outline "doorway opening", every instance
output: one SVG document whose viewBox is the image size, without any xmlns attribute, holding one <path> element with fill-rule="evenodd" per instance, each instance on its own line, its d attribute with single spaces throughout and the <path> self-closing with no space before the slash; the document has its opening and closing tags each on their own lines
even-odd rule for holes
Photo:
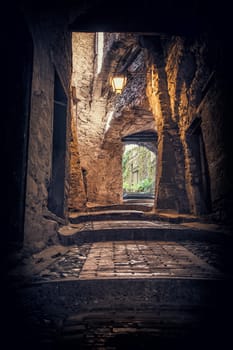
<svg viewBox="0 0 233 350">
<path fill-rule="evenodd" d="M 137 199 L 148 198 L 153 199 L 155 192 L 157 148 L 157 134 L 153 131 L 143 131 L 127 136 L 122 139 L 124 146 L 123 148 L 122 165 L 123 199 Z"/>
<path fill-rule="evenodd" d="M 53 130 L 53 136 L 52 159 L 52 167 L 50 187 L 49 186 L 48 206 L 49 210 L 55 214 L 60 217 L 64 217 L 64 198 L 65 194 L 64 192 L 65 166 L 66 144 L 66 131 L 67 109 L 67 97 L 64 90 L 58 75 L 55 71 L 54 90 L 54 107 Z"/>
<path fill-rule="evenodd" d="M 201 118 L 196 117 L 193 121 L 187 130 L 186 137 L 186 141 L 189 148 L 190 158 L 194 160 L 192 166 L 195 171 L 195 179 L 192 179 L 193 191 L 193 197 L 191 201 L 192 211 L 197 215 L 207 214 L 211 212 L 211 200 L 210 181 L 209 170 L 207 161 L 206 157 L 205 146 L 202 133 L 201 122 Z"/>
<path fill-rule="evenodd" d="M 143 198 L 154 198 L 155 187 L 156 165 L 156 154 L 143 145 L 137 144 L 126 144 L 124 147 L 124 151 L 122 161 L 123 192 L 123 199 L 129 199 L 134 198 L 138 199 Z"/>
</svg>

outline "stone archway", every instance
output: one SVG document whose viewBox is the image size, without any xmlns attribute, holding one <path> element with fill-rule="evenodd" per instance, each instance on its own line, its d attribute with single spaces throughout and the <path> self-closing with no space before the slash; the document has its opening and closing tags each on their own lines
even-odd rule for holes
<svg viewBox="0 0 233 350">
<path fill-rule="evenodd" d="M 157 145 L 157 132 L 149 130 L 128 135 L 122 138 L 122 141 L 124 146 L 123 151 L 122 173 L 123 189 L 123 199 L 135 199 L 154 198 L 155 191 L 156 171 Z"/>
</svg>

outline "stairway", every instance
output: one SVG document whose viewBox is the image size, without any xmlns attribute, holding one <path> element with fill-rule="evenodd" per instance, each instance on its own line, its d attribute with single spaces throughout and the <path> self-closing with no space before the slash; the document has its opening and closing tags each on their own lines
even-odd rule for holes
<svg viewBox="0 0 233 350">
<path fill-rule="evenodd" d="M 186 227 L 183 218 L 179 224 L 161 220 L 145 219 L 145 213 L 108 211 L 72 217 L 68 226 L 59 228 L 60 243 L 68 249 L 45 268 L 46 274 L 42 271 L 33 282 L 26 285 L 18 291 L 17 296 L 21 303 L 26 325 L 30 331 L 30 337 L 26 337 L 23 345 L 29 347 L 37 345 L 46 349 L 96 349 L 100 350 L 129 349 L 213 349 L 215 345 L 222 346 L 228 339 L 230 332 L 229 325 L 226 320 L 232 313 L 232 277 L 230 265 L 232 261 L 231 247 L 232 237 L 210 229 L 201 229 Z"/>
</svg>

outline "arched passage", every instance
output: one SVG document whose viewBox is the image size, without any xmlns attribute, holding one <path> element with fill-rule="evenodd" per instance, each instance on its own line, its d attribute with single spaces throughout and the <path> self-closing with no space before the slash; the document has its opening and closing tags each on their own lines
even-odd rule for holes
<svg viewBox="0 0 233 350">
<path fill-rule="evenodd" d="M 51 332 L 55 338 L 55 346 L 57 346 L 57 335 L 61 335 L 64 330 L 60 327 L 64 324 L 66 312 L 72 312 L 72 320 L 75 321 L 74 312 L 76 309 L 80 317 L 80 312 L 86 316 L 85 310 L 89 311 L 95 303 L 97 310 L 104 310 L 105 316 L 109 310 L 108 306 L 111 305 L 111 311 L 114 311 L 114 316 L 118 316 L 119 309 L 123 306 L 127 305 L 127 310 L 131 309 L 137 317 L 141 306 L 143 307 L 143 315 L 147 317 L 149 309 L 153 312 L 153 316 L 156 320 L 155 329 L 155 346 L 157 343 L 158 335 L 163 335 L 164 328 L 168 325 L 169 345 L 173 345 L 173 339 L 169 337 L 173 334 L 174 325 L 178 326 L 178 333 L 184 333 L 185 329 L 177 320 L 188 320 L 187 328 L 191 327 L 194 331 L 193 338 L 187 337 L 185 342 L 179 342 L 178 349 L 182 343 L 186 349 L 188 344 L 193 349 L 204 342 L 201 336 L 197 337 L 195 336 L 206 331 L 206 325 L 208 326 L 204 344 L 211 344 L 211 346 L 216 344 L 214 334 L 218 335 L 217 340 L 217 344 L 228 343 L 228 337 L 224 336 L 229 333 L 230 327 L 226 327 L 226 322 L 223 322 L 223 328 L 216 320 L 227 319 L 221 310 L 229 309 L 227 316 L 231 314 L 232 306 L 229 302 L 232 291 L 221 277 L 221 275 L 215 274 L 215 269 L 211 268 L 208 272 L 206 261 L 210 261 L 207 254 L 205 263 L 198 269 L 189 275 L 187 275 L 187 262 L 191 258 L 191 266 L 194 266 L 198 259 L 190 253 L 183 255 L 183 247 L 175 245 L 168 245 L 167 250 L 162 245 L 149 254 L 155 258 L 154 263 L 158 264 L 156 274 L 155 284 L 151 284 L 152 278 L 145 279 L 145 276 L 141 280 L 142 284 L 138 284 L 138 274 L 133 275 L 129 269 L 136 264 L 140 270 L 140 265 L 136 259 L 132 260 L 126 267 L 130 274 L 130 281 L 124 280 L 120 274 L 115 286 L 112 278 L 108 281 L 104 280 L 98 286 L 98 279 L 89 284 L 90 281 L 82 281 L 77 283 L 77 277 L 74 279 L 66 280 L 62 283 L 60 273 L 56 282 L 48 283 L 35 283 L 29 288 L 22 288 L 19 295 L 21 302 L 25 291 L 26 295 L 26 312 L 31 304 L 30 316 L 26 325 L 30 324 L 32 327 L 23 326 L 21 308 L 17 303 L 19 299 L 10 298 L 9 303 L 12 308 L 9 309 L 7 304 L 7 315 L 10 321 L 10 334 L 16 330 L 17 340 L 22 336 L 28 339 L 28 334 L 32 332 L 32 336 L 42 325 L 41 334 L 46 335 L 46 339 L 36 334 L 35 342 L 40 348 L 46 344 L 52 345 L 47 337 L 48 325 L 52 327 Z M 148 78 L 147 83 L 152 85 L 150 95 L 152 108 L 156 117 L 160 118 L 157 123 L 159 139 L 158 146 L 160 154 L 160 195 L 157 202 L 163 210 L 174 208 L 174 204 L 181 193 L 176 209 L 182 210 L 181 204 L 185 203 L 184 188 L 185 183 L 184 170 L 185 158 L 188 152 L 184 152 L 184 148 L 189 147 L 190 153 L 195 153 L 195 158 L 189 158 L 190 171 L 194 173 L 193 166 L 194 162 L 199 160 L 199 154 L 196 150 L 197 141 L 189 140 L 184 140 L 184 134 L 192 121 L 195 115 L 200 113 L 203 121 L 202 126 L 203 138 L 205 145 L 207 162 L 209 166 L 211 185 L 211 193 L 216 214 L 220 217 L 232 201 L 232 193 L 231 170 L 229 166 L 229 175 L 224 166 L 229 157 L 225 157 L 231 153 L 231 131 L 228 125 L 228 118 L 230 118 L 232 109 L 232 83 L 230 66 L 231 56 L 228 49 L 230 45 L 226 45 L 226 52 L 219 50 L 219 43 L 223 41 L 216 42 L 216 50 L 220 59 L 217 63 L 212 50 L 205 51 L 208 43 L 204 42 L 205 37 L 197 37 L 195 42 L 190 46 L 193 38 L 189 38 L 188 43 L 183 43 L 179 38 L 173 37 L 167 38 L 162 35 L 162 45 L 157 45 L 161 42 L 157 34 L 152 38 L 153 46 L 147 50 L 151 54 L 153 61 L 148 63 Z M 37 27 L 35 27 L 33 38 L 35 47 L 37 49 L 35 72 L 36 78 L 43 76 L 42 79 L 37 79 L 33 91 L 34 99 L 39 100 L 35 105 L 34 116 L 34 126 L 39 124 L 39 133 L 36 127 L 31 129 L 32 138 L 38 142 L 32 143 L 31 162 L 31 173 L 36 181 L 31 181 L 31 188 L 34 195 L 29 201 L 31 205 L 31 214 L 28 218 L 29 236 L 30 238 L 37 235 L 44 241 L 51 237 L 51 231 L 54 231 L 51 221 L 45 221 L 44 207 L 47 202 L 47 188 L 50 171 L 50 164 L 49 160 L 46 156 L 50 151 L 50 147 L 42 148 L 46 140 L 46 130 L 48 135 L 48 142 L 50 142 L 52 133 L 51 113 L 52 109 L 51 89 L 53 80 L 51 74 L 48 74 L 53 66 L 51 60 L 57 60 L 57 65 L 63 73 L 67 73 L 66 68 L 66 60 L 69 59 L 69 51 L 64 49 L 68 47 L 60 44 L 65 42 L 65 26 L 63 31 L 57 31 L 56 24 L 62 27 L 62 23 L 52 10 L 50 14 L 51 23 L 43 22 L 44 16 L 38 10 Z M 89 198 L 106 200 L 106 194 L 110 195 L 108 199 L 111 203 L 116 199 L 111 196 L 115 195 L 116 185 L 114 181 L 117 177 L 115 171 L 116 152 L 121 155 L 121 143 L 119 140 L 122 136 L 114 139 L 103 147 L 103 124 L 96 132 L 93 121 L 98 120 L 102 121 L 102 114 L 97 114 L 97 107 L 98 102 L 100 108 L 106 109 L 106 101 L 102 93 L 96 96 L 92 93 L 94 90 L 93 77 L 91 77 L 91 84 L 85 88 L 84 86 L 79 86 L 77 100 L 82 98 L 83 110 L 87 110 L 88 106 L 92 105 L 92 112 L 88 116 L 89 120 L 80 115 L 79 124 L 82 117 L 83 123 L 88 125 L 84 132 L 90 137 L 88 141 L 93 140 L 91 145 L 87 142 L 82 148 L 82 156 L 81 173 L 84 179 L 87 178 L 87 185 L 83 184 Z M 138 12 L 139 16 L 136 19 L 131 11 L 135 6 L 130 7 L 130 11 L 124 15 L 126 20 L 122 21 L 122 7 L 117 3 L 113 6 L 118 10 L 117 23 L 125 22 L 127 24 L 129 20 L 137 20 L 137 24 L 141 27 L 141 18 L 146 18 L 146 23 L 151 25 L 152 31 L 164 33 L 163 26 L 158 26 L 158 21 L 166 27 L 168 23 L 174 31 L 173 24 L 175 23 L 180 26 L 183 23 L 189 21 L 188 17 L 183 16 L 184 11 L 178 5 L 176 14 L 172 10 L 175 8 L 166 9 L 167 2 L 162 3 L 166 11 L 152 11 L 149 6 L 141 6 Z M 175 66 L 182 62 L 182 55 L 189 51 L 191 51 L 196 54 L 195 61 L 199 62 L 199 66 L 195 67 L 195 74 L 189 89 L 182 79 L 183 72 Z M 165 263 L 170 262 L 163 267 L 168 271 L 169 265 L 171 268 L 179 271 L 174 253 L 180 254 L 181 262 L 181 273 L 184 272 L 181 278 L 171 274 L 171 269 L 161 280 L 161 262 L 160 257 L 166 255 Z M 67 339 L 70 345 L 70 340 L 80 339 L 80 329 L 89 329 L 88 325 L 83 326 L 83 319 L 80 324 L 69 327 L 72 323 L 67 323 L 68 333 L 63 333 L 65 337 L 69 333 L 71 338 Z M 124 343 L 125 338 L 125 331 L 134 334 L 135 328 L 129 328 L 134 325 L 130 318 L 130 327 L 116 328 L 114 332 L 120 336 Z M 106 246 L 104 241 L 103 249 L 98 257 L 96 265 L 100 273 L 101 262 L 103 262 L 102 268 L 108 267 L 105 260 Z M 216 74 L 212 75 L 214 79 L 210 80 L 211 76 L 207 68 L 203 63 L 207 56 L 211 56 L 214 63 L 213 68 Z M 184 243 L 189 244 L 189 249 L 194 251 L 194 255 L 198 255 L 199 247 L 201 257 L 204 244 L 194 245 L 193 242 L 187 242 L 188 235 Z M 210 18 L 211 14 L 207 7 L 202 12 L 202 7 L 196 9 L 196 11 L 190 11 L 190 4 L 186 3 L 189 13 L 201 13 L 204 20 L 206 12 Z M 67 264 L 69 257 L 73 258 L 69 251 L 67 260 L 60 256 L 61 252 L 52 256 L 63 260 L 64 272 L 67 272 Z M 97 341 L 102 341 L 100 346 L 104 346 L 99 333 L 94 331 L 89 338 L 93 345 L 95 340 L 92 335 L 93 333 L 97 335 Z M 16 87 L 11 85 L 7 92 L 9 96 L 9 106 L 12 107 L 12 90 Z M 202 232 L 195 229 L 192 236 L 194 240 L 201 233 L 205 238 L 207 232 Z M 129 93 L 125 101 L 134 103 L 135 99 L 128 89 Z M 168 241 L 164 243 L 169 243 L 168 237 L 175 239 L 174 230 L 169 237 L 165 225 L 165 237 Z M 91 157 L 89 162 L 88 156 L 83 162 L 83 154 L 86 150 L 90 150 Z M 222 148 L 222 139 L 227 137 L 226 145 L 229 151 L 225 154 L 225 149 Z M 38 267 L 40 262 L 44 263 L 43 259 L 34 257 L 26 260 L 34 260 Z M 143 326 L 140 330 L 147 330 L 141 322 L 139 325 L 138 318 L 135 324 L 136 329 Z M 118 265 L 125 265 L 121 255 L 118 255 Z M 158 46 L 161 46 L 162 52 L 161 57 L 156 57 Z M 124 48 L 121 47 L 118 53 L 123 53 L 117 57 L 123 58 L 124 65 Z M 120 295 L 117 289 L 124 282 L 125 287 Z M 144 16 L 143 8 L 149 9 L 150 17 Z M 17 52 L 13 51 L 14 55 L 10 62 L 11 65 L 14 65 Z M 218 31 L 224 33 L 224 37 L 218 36 L 219 39 L 224 39 L 228 34 L 218 27 Z M 58 303 L 62 300 L 64 307 L 64 311 L 57 307 Z M 103 83 L 104 89 L 98 89 L 103 90 L 111 97 L 111 94 Z M 216 263 L 216 247 L 214 247 L 213 262 Z M 204 279 L 199 283 L 202 278 L 202 271 L 206 273 L 206 282 Z M 12 129 L 10 123 L 9 139 L 12 140 Z M 34 289 L 35 291 L 35 300 L 29 293 Z M 200 316 L 201 324 L 197 329 L 198 316 Z M 69 75 L 67 74 L 66 86 L 69 87 Z M 210 311 L 207 318 L 203 317 L 205 311 Z M 112 23 L 111 17 L 106 15 L 111 27 Z M 217 293 L 213 293 L 213 282 L 217 289 Z M 14 202 L 16 196 L 12 190 L 13 195 L 10 199 Z M 156 13 L 164 14 L 164 17 L 159 15 L 155 22 Z M 79 80 L 82 84 L 86 80 L 79 76 Z M 198 20 L 193 22 L 200 28 L 200 23 Z M 118 118 L 116 122 L 122 125 L 122 119 Z M 102 330 L 106 330 L 105 324 L 101 322 Z M 135 346 L 138 346 L 138 337 L 135 337 Z M 110 3 L 110 13 L 115 14 Z M 138 291 L 141 293 L 140 298 L 134 293 Z M 220 238 L 217 231 L 217 236 L 216 243 L 218 243 Z M 201 96 L 204 90 L 208 91 L 205 96 Z M 190 70 L 187 66 L 185 62 L 185 72 Z M 220 121 L 224 121 L 224 130 L 221 130 L 222 122 Z M 226 239 L 228 244 L 228 234 L 222 236 Z M 103 11 L 104 6 L 99 6 L 99 11 Z M 136 283 L 131 284 L 131 282 L 136 276 Z M 122 245 L 123 251 L 128 253 L 127 249 Z M 105 289 L 102 288 L 106 281 L 108 283 Z M 227 98 L 223 98 L 224 92 L 227 92 Z M 145 264 L 145 255 L 142 255 L 142 260 Z M 80 291 L 80 286 L 83 286 L 83 295 Z M 79 255 L 76 250 L 74 254 L 75 258 Z M 147 300 L 153 304 L 148 304 L 148 309 L 144 307 L 147 306 Z M 153 74 L 150 74 L 151 66 L 154 70 Z M 78 330 L 78 334 L 73 333 L 74 329 Z M 135 129 L 136 121 L 135 117 L 133 126 Z M 187 231 L 181 229 L 181 235 Z M 13 21 L 11 16 L 6 16 L 11 19 L 11 26 Z M 153 238 L 158 239 L 158 236 L 153 234 Z M 68 269 L 73 269 L 73 262 Z M 114 306 L 119 306 L 115 313 Z M 20 311 L 18 318 L 15 311 Z M 116 165 L 120 164 L 118 156 Z M 45 159 L 44 164 L 38 160 Z M 80 15 L 76 21 L 80 23 Z M 33 162 L 37 154 L 37 162 Z M 105 178 L 111 173 L 112 177 Z M 18 120 L 15 115 L 13 121 Z M 211 243 L 215 234 L 211 236 Z M 116 277 L 114 270 L 112 277 Z M 112 293 L 110 293 L 109 285 L 112 289 Z M 227 273 L 226 275 L 227 282 L 229 279 Z M 221 311 L 218 315 L 218 311 L 218 306 Z M 36 23 L 34 16 L 32 22 Z M 110 132 L 115 129 L 110 127 Z M 106 189 L 106 184 L 111 185 Z M 21 90 L 13 90 L 18 93 Z M 232 220 L 232 214 L 228 211 Z M 47 279 L 48 269 L 45 275 Z M 166 297 L 163 304 L 163 296 Z M 140 96 L 137 94 L 136 98 L 140 98 Z M 76 162 L 77 168 L 80 164 Z M 113 177 L 113 170 L 114 170 L 115 177 Z M 194 186 L 191 180 L 190 185 Z M 224 207 L 220 208 L 223 202 Z M 116 257 L 116 254 L 109 254 Z M 52 270 L 53 275 L 51 279 L 55 278 Z M 90 299 L 87 292 L 90 292 Z M 116 323 L 119 325 L 119 318 Z M 57 324 L 58 329 L 54 330 Z M 63 54 L 67 58 L 64 60 Z M 107 72 L 109 67 L 105 67 Z M 15 79 L 13 75 L 9 77 Z M 16 174 L 21 174 L 18 170 Z M 54 288 L 55 284 L 59 288 Z M 165 314 L 165 319 L 161 318 Z M 115 329 L 111 325 L 111 330 Z M 99 1 L 94 2 L 98 5 Z M 222 76 L 222 70 L 225 70 Z M 135 88 L 134 92 L 139 90 Z M 80 102 L 77 107 L 80 108 Z M 154 305 L 155 309 L 150 307 Z M 9 313 L 10 309 L 14 311 Z M 194 324 L 189 322 L 193 320 Z M 43 31 L 39 32 L 42 27 Z M 206 250 L 209 251 L 208 245 Z M 19 280 L 18 274 L 16 279 Z M 55 314 L 57 309 L 58 315 Z M 83 13 L 81 9 L 79 13 Z M 219 18 L 219 14 L 215 18 Z M 169 21 L 172 17 L 173 21 Z M 129 30 L 133 30 L 131 26 Z M 90 72 L 94 72 L 93 68 Z M 230 158 L 232 161 L 232 153 Z M 194 247 L 198 247 L 197 251 Z M 132 296 L 136 296 L 135 300 Z M 133 303 L 136 299 L 137 303 Z M 200 305 L 198 301 L 202 301 Z M 96 320 L 96 312 L 94 316 Z M 6 319 L 5 314 L 3 319 Z M 50 315 L 53 316 L 50 320 Z M 218 316 L 213 318 L 213 315 Z M 178 17 L 175 15 L 179 13 Z M 17 41 L 19 37 L 17 34 Z M 206 302 L 208 298 L 209 303 Z M 220 302 L 224 300 L 223 304 Z M 193 339 L 197 341 L 192 342 Z"/>
<path fill-rule="evenodd" d="M 219 181 L 216 176 L 220 168 L 219 161 L 224 158 L 219 157 L 216 161 L 217 149 L 212 153 L 212 146 L 215 136 L 211 139 L 208 126 L 213 126 L 209 110 L 209 102 L 205 100 L 209 94 L 199 92 L 210 89 L 215 77 L 211 72 L 212 67 L 205 60 L 206 47 L 203 43 L 178 36 L 165 38 L 154 33 L 104 33 L 103 38 L 102 62 L 101 71 L 97 70 L 96 33 L 80 33 L 74 33 L 74 41 L 77 48 L 76 54 L 74 46 L 74 66 L 76 70 L 73 82 L 76 89 L 78 101 L 74 109 L 75 117 L 78 127 L 74 133 L 78 135 L 80 167 L 86 170 L 86 183 L 78 188 L 70 204 L 70 208 L 79 210 L 90 202 L 95 205 L 121 204 L 122 194 L 122 171 L 121 164 L 123 152 L 121 140 L 126 136 L 152 129 L 156 131 L 158 136 L 157 149 L 157 167 L 154 208 L 161 210 L 202 215 L 211 211 L 215 203 L 221 202 L 223 180 Z M 207 145 L 205 154 L 198 155 L 195 150 L 197 139 L 194 143 L 194 136 L 188 136 L 188 130 L 199 113 L 202 120 L 203 145 Z M 127 76 L 127 83 L 121 95 L 114 95 L 108 79 L 119 71 Z M 216 138 L 221 142 L 222 138 L 219 128 L 216 132 Z M 203 200 L 201 194 L 203 186 L 205 194 Z M 204 177 L 200 182 L 199 176 Z M 199 164 L 196 168 L 193 163 Z M 198 188 L 197 181 L 201 184 Z"/>
<path fill-rule="evenodd" d="M 155 191 L 156 171 L 157 145 L 157 135 L 155 131 L 149 131 L 144 131 L 128 135 L 122 138 L 123 145 L 122 170 L 123 196 L 123 199 L 144 198 L 154 198 Z"/>
</svg>

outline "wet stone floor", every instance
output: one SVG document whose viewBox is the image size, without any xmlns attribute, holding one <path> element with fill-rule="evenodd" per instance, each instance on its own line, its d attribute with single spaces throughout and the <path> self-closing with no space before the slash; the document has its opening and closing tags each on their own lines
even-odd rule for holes
<svg viewBox="0 0 233 350">
<path fill-rule="evenodd" d="M 216 269 L 210 266 L 189 251 L 189 250 L 174 242 L 134 241 L 136 242 L 127 241 L 125 242 L 114 242 L 94 243 L 91 248 L 87 259 L 81 271 L 79 278 L 83 279 L 106 278 L 136 278 L 177 277 L 193 277 L 198 278 L 221 277 Z"/>
<path fill-rule="evenodd" d="M 102 310 L 98 304 L 95 310 L 87 310 L 82 313 L 69 313 L 65 316 L 56 309 L 55 315 L 51 315 L 33 300 L 34 296 L 30 297 L 33 301 L 29 309 L 29 315 L 25 315 L 25 325 L 21 322 L 22 313 L 15 319 L 15 309 L 10 320 L 10 331 L 12 327 L 12 319 L 18 332 L 18 338 L 25 334 L 27 349 L 22 339 L 24 349 L 67 350 L 87 349 L 91 350 L 154 349 L 160 350 L 171 349 L 206 349 L 213 349 L 216 342 L 214 338 L 210 346 L 210 339 L 219 334 L 219 328 L 224 320 L 224 313 L 216 316 L 215 310 L 208 317 L 208 322 L 200 323 L 203 315 L 201 309 L 189 308 L 185 305 L 178 305 L 173 308 L 169 305 L 165 305 L 159 308 L 145 308 L 134 309 L 127 304 L 120 310 Z M 223 279 L 230 274 L 232 277 L 232 255 L 231 246 L 222 242 L 212 242 L 193 240 L 177 241 L 160 241 L 133 240 L 129 241 L 115 241 L 87 243 L 81 245 L 61 246 L 51 247 L 35 255 L 22 265 L 22 270 L 17 269 L 15 275 L 19 281 L 26 272 L 30 282 L 63 281 L 73 279 L 78 281 L 101 280 L 122 279 L 142 279 L 171 278 L 196 279 L 219 279 L 221 284 Z M 225 323 L 223 322 L 224 328 L 220 333 L 218 348 L 228 348 L 222 344 L 223 334 L 225 338 Z M 195 338 L 204 329 L 206 343 L 203 347 L 203 341 Z M 207 333 L 205 328 L 210 320 L 214 320 Z M 42 283 L 44 287 L 48 283 Z M 37 289 L 37 283 L 33 286 Z M 38 343 L 38 348 L 34 346 Z"/>
<path fill-rule="evenodd" d="M 146 241 L 113 241 L 107 242 L 87 243 L 80 246 L 70 246 L 61 254 L 57 254 L 54 259 L 50 260 L 48 264 L 43 266 L 43 258 L 34 261 L 38 270 L 31 275 L 31 282 L 45 281 L 74 278 L 81 279 L 131 278 L 154 278 L 158 277 L 167 278 L 177 277 L 192 278 L 222 278 L 225 272 L 228 274 L 229 261 L 227 261 L 229 255 L 226 251 L 226 247 L 213 243 L 193 241 L 178 242 Z"/>
<path fill-rule="evenodd" d="M 85 349 L 114 350 L 125 349 L 129 350 L 144 349 L 182 349 L 191 348 L 189 343 L 193 334 L 193 329 L 195 329 L 195 325 L 190 328 L 191 320 L 187 321 L 185 326 L 176 314 L 176 321 L 164 322 L 159 314 L 148 312 L 137 312 L 137 314 L 126 311 L 112 313 L 97 313 L 82 315 L 73 315 L 66 320 L 64 324 L 61 332 L 57 340 L 58 349 Z M 168 313 L 169 310 L 164 310 L 164 313 Z M 183 319 L 186 316 L 182 315 Z M 171 310 L 169 312 L 171 315 Z"/>
</svg>

